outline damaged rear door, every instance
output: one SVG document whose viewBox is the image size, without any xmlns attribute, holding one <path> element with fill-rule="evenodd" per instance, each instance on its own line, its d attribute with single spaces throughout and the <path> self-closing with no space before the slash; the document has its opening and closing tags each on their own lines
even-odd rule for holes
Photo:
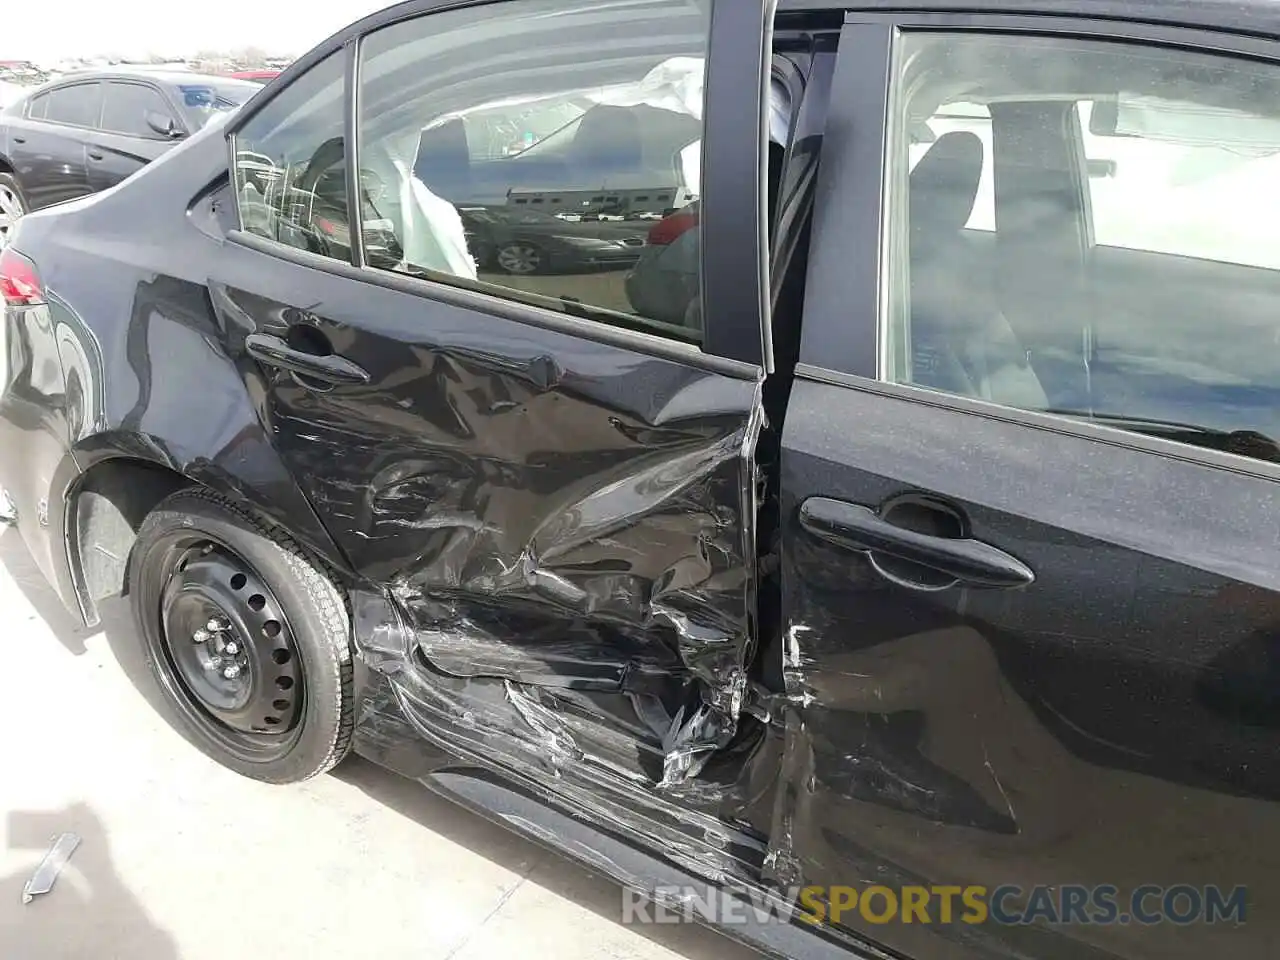
<svg viewBox="0 0 1280 960">
<path fill-rule="evenodd" d="M 658 0 L 609 6 L 559 0 L 512 0 L 440 10 L 400 5 L 237 122 L 232 142 L 241 230 L 231 264 L 212 292 L 227 322 L 244 329 L 269 428 L 320 518 L 369 588 L 357 596 L 357 625 L 366 658 L 389 679 L 400 707 L 422 736 L 535 776 L 561 775 L 566 760 L 579 781 L 642 787 L 684 782 L 735 735 L 753 643 L 756 490 L 754 448 L 761 423 L 760 384 L 771 357 L 762 316 L 762 109 L 769 17 L 764 0 Z M 678 235 L 687 253 L 660 257 Z"/>
</svg>

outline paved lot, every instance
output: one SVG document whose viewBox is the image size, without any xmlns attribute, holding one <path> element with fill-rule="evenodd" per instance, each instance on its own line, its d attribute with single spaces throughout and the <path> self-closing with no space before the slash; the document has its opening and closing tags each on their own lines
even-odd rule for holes
<svg viewBox="0 0 1280 960">
<path fill-rule="evenodd" d="M 103 632 L 77 630 L 40 578 L 15 532 L 0 530 L 0 642 L 4 649 L 0 743 L 0 955 L 22 960 L 64 957 L 134 960 L 224 960 L 228 957 L 478 960 L 482 958 L 673 958 L 747 960 L 754 955 L 711 932 L 694 926 L 629 928 L 619 925 L 621 896 L 617 887 L 358 759 L 302 787 L 274 788 L 238 778 L 207 760 L 161 722 L 131 680 L 138 670 L 121 604 L 110 606 Z M 79 832 L 84 841 L 51 894 L 23 907 L 20 892 L 56 832 Z"/>
</svg>

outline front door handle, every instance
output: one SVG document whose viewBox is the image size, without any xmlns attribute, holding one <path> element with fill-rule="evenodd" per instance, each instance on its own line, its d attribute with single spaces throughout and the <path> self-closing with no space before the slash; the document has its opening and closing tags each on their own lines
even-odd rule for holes
<svg viewBox="0 0 1280 960">
<path fill-rule="evenodd" d="M 822 497 L 810 497 L 800 506 L 801 525 L 811 533 L 835 545 L 859 552 L 889 556 L 945 573 L 958 581 L 977 586 L 1007 588 L 1026 586 L 1035 581 L 1034 572 L 1018 559 L 991 545 L 974 539 L 941 537 L 919 532 L 893 524 L 865 506 Z"/>
<path fill-rule="evenodd" d="M 100 152 L 94 151 L 88 151 L 88 158 L 95 161 L 100 161 L 104 159 L 104 154 Z"/>
<path fill-rule="evenodd" d="M 14 135 L 12 139 L 15 143 L 20 144 L 24 144 L 28 141 L 25 137 Z"/>
<path fill-rule="evenodd" d="M 343 357 L 332 353 L 323 353 L 292 346 L 283 338 L 270 334 L 254 333 L 247 336 L 245 343 L 246 351 L 256 359 L 268 365 L 285 369 L 297 374 L 328 383 L 360 385 L 370 383 L 370 374 L 358 365 Z"/>
</svg>

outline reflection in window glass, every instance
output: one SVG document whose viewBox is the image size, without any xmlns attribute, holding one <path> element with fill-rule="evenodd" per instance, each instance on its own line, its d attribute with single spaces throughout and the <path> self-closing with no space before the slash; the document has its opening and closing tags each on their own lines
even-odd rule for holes
<svg viewBox="0 0 1280 960">
<path fill-rule="evenodd" d="M 428 15 L 378 30 L 362 42 L 360 155 L 365 253 L 369 266 L 477 288 L 502 296 L 694 342 L 700 337 L 697 195 L 701 177 L 702 95 L 708 24 L 706 5 L 695 0 L 650 7 L 608 8 L 559 0 L 515 0 Z"/>
<path fill-rule="evenodd" d="M 234 173 L 241 226 L 245 231 L 305 251 L 347 261 L 352 257 L 345 173 L 344 121 L 343 116 L 344 65 L 342 54 L 335 54 L 318 64 L 271 100 L 234 138 Z"/>
<path fill-rule="evenodd" d="M 904 33 L 896 52 L 897 86 L 889 167 L 888 303 L 883 368 L 888 379 L 1015 407 L 1040 410 L 1249 457 L 1280 461 L 1280 214 L 1270 182 L 1280 160 L 1280 70 L 1272 65 L 1170 49 L 1085 40 Z"/>
</svg>

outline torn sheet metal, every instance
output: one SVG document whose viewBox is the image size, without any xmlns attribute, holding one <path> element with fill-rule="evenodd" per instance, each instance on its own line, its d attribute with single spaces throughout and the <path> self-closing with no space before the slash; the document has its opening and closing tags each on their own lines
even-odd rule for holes
<svg viewBox="0 0 1280 960">
<path fill-rule="evenodd" d="M 572 693 L 583 735 L 618 744 L 602 753 L 622 752 L 635 776 L 656 790 L 688 782 L 737 732 L 754 644 L 756 483 L 754 450 L 763 419 L 759 385 L 569 337 L 522 360 L 449 348 L 431 351 L 384 341 L 380 349 L 406 373 L 370 403 L 332 402 L 323 394 L 300 395 L 282 445 L 297 431 L 298 447 L 287 454 L 297 464 L 340 446 L 344 457 L 297 472 L 357 568 L 386 588 L 413 642 L 380 664 L 399 684 L 413 672 L 447 698 L 459 696 L 458 681 L 490 680 Z M 519 698 L 498 696 L 491 730 L 533 732 Z M 477 329 L 466 334 L 497 344 L 499 339 Z M 508 340 L 512 354 L 532 344 Z"/>
<path fill-rule="evenodd" d="M 416 655 L 434 668 L 454 676 L 501 678 L 529 684 L 630 695 L 651 694 L 668 705 L 668 719 L 660 735 L 666 760 L 657 785 L 668 786 L 695 776 L 708 755 L 732 740 L 741 708 L 750 644 L 748 617 L 753 590 L 754 547 L 742 535 L 755 509 L 751 484 L 743 484 L 743 449 L 751 449 L 758 426 L 754 417 L 720 435 L 669 433 L 664 444 L 649 441 L 652 451 L 624 460 L 548 499 L 542 514 L 522 517 L 524 543 L 513 543 L 512 523 L 465 522 L 455 526 L 452 541 L 392 590 L 417 634 Z M 441 503 L 443 518 L 458 518 L 458 512 Z"/>
<path fill-rule="evenodd" d="M 23 904 L 29 904 L 36 897 L 50 892 L 62 870 L 82 840 L 77 834 L 67 832 L 58 836 L 24 887 L 22 896 Z"/>
<path fill-rule="evenodd" d="M 740 882 L 758 876 L 782 743 L 780 727 L 757 728 L 723 767 L 705 767 L 702 777 L 660 791 L 654 788 L 665 764 L 659 729 L 672 719 L 659 698 L 649 694 L 603 694 L 597 691 L 532 685 L 485 677 L 454 677 L 414 660 L 417 638 L 390 597 L 361 591 L 353 597 L 353 611 L 364 660 L 372 668 L 370 688 L 357 731 L 361 752 L 406 775 L 421 779 L 437 768 L 469 762 L 501 772 L 548 802 L 594 821 L 611 823 L 632 841 L 666 851 L 669 858 L 708 880 Z M 725 823 L 742 823 L 744 831 L 729 829 Z"/>
</svg>

